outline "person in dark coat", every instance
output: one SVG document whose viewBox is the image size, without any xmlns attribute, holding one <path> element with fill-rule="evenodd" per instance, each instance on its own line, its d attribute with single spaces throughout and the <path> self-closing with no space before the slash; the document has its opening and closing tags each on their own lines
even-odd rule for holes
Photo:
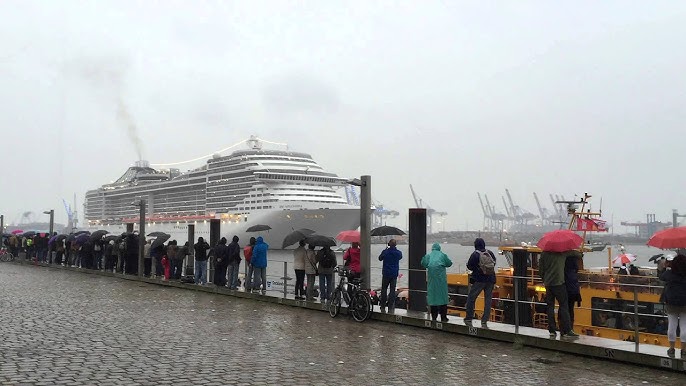
<svg viewBox="0 0 686 386">
<path fill-rule="evenodd" d="M 482 327 L 486 327 L 490 317 L 492 298 L 492 294 L 496 281 L 495 271 L 492 273 L 484 273 L 480 265 L 481 254 L 492 259 L 494 268 L 496 263 L 496 258 L 492 251 L 486 249 L 485 241 L 481 238 L 476 238 L 474 242 L 475 249 L 470 256 L 467 263 L 467 268 L 472 271 L 471 276 L 472 280 L 466 304 L 466 314 L 464 320 L 465 325 L 471 326 L 474 315 L 475 302 L 479 294 L 483 291 L 484 295 L 484 309 L 481 320 Z"/>
<path fill-rule="evenodd" d="M 210 248 L 209 244 L 205 241 L 203 237 L 199 237 L 198 242 L 194 244 L 195 260 L 195 284 L 203 285 L 207 283 L 207 265 L 208 257 L 207 252 Z"/>
<path fill-rule="evenodd" d="M 227 282 L 226 278 L 228 263 L 229 265 L 229 257 L 228 248 L 226 244 L 228 240 L 224 237 L 222 237 L 219 242 L 214 248 L 214 254 L 216 261 L 214 274 L 213 283 L 218 286 L 226 286 Z"/>
<path fill-rule="evenodd" d="M 388 311 L 393 314 L 396 304 L 396 286 L 399 273 L 399 262 L 403 257 L 401 251 L 397 249 L 397 243 L 395 239 L 391 239 L 388 243 L 386 248 L 379 255 L 378 260 L 383 262 L 382 265 L 382 286 L 380 298 L 380 306 L 381 312 L 385 312 L 385 308 L 388 307 Z M 358 253 L 358 270 L 359 268 L 359 251 Z"/>
<path fill-rule="evenodd" d="M 681 349 L 680 354 L 681 359 L 686 359 L 686 255 L 680 254 L 673 259 L 670 269 L 668 269 L 660 275 L 660 280 L 666 282 L 663 292 L 662 297 L 666 306 L 666 310 L 668 318 L 668 329 L 667 334 L 670 347 L 667 352 L 669 357 L 675 357 L 675 346 L 677 325 L 679 326 L 680 332 Z"/>
<path fill-rule="evenodd" d="M 125 249 L 126 253 L 125 266 L 126 274 L 138 275 L 139 244 L 139 236 L 135 234 L 129 234 L 126 238 Z"/>
<path fill-rule="evenodd" d="M 228 246 L 228 287 L 233 290 L 237 290 L 238 286 L 238 276 L 241 259 L 240 255 L 241 249 L 240 245 L 238 243 L 239 239 L 238 236 L 234 235 L 231 242 Z"/>
<path fill-rule="evenodd" d="M 578 278 L 578 258 L 576 254 L 571 254 L 566 257 L 564 274 L 565 276 L 565 284 L 567 292 L 567 296 L 570 319 L 570 324 L 573 329 L 574 323 L 574 314 L 575 302 L 580 308 L 582 300 L 580 292 L 580 286 Z"/>
</svg>

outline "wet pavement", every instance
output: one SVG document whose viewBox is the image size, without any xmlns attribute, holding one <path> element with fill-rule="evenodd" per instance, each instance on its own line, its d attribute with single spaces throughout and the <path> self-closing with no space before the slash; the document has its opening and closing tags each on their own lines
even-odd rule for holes
<svg viewBox="0 0 686 386">
<path fill-rule="evenodd" d="M 251 384 L 307 385 L 348 384 L 376 385 L 391 384 L 512 385 L 671 385 L 682 383 L 683 375 L 659 370 L 620 364 L 532 348 L 518 348 L 511 344 L 374 321 L 357 323 L 344 315 L 331 319 L 327 313 L 226 296 L 167 287 L 57 269 L 2 263 L 0 267 L 0 356 L 0 384 L 91 385 L 139 384 L 143 385 L 176 384 L 216 385 Z"/>
</svg>

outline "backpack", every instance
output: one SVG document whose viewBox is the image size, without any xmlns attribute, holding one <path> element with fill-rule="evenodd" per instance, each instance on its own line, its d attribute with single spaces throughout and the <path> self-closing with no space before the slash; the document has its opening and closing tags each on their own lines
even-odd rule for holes
<svg viewBox="0 0 686 386">
<path fill-rule="evenodd" d="M 480 253 L 479 262 L 479 267 L 484 275 L 491 275 L 495 274 L 495 262 L 493 258 L 487 250 L 485 251 L 477 251 Z"/>
<path fill-rule="evenodd" d="M 333 252 L 327 252 L 329 253 L 324 253 L 324 255 L 320 262 L 320 265 L 324 268 L 332 268 L 336 266 L 337 262 L 335 256 Z"/>
</svg>

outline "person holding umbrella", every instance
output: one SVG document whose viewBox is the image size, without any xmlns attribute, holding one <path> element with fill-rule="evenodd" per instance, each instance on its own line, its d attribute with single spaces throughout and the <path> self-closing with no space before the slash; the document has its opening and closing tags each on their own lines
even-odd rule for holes
<svg viewBox="0 0 686 386">
<path fill-rule="evenodd" d="M 307 253 L 305 247 L 305 243 L 304 239 L 299 241 L 299 246 L 293 251 L 294 261 L 294 269 L 296 277 L 295 290 L 295 299 L 305 299 L 304 283 L 305 273 L 305 261 Z"/>
<path fill-rule="evenodd" d="M 676 329 L 678 324 L 680 331 L 681 350 L 680 355 L 681 359 L 685 359 L 686 353 L 686 255 L 680 254 L 671 261 L 671 268 L 667 268 L 660 276 L 660 280 L 666 282 L 663 291 L 662 298 L 666 306 L 666 310 L 668 318 L 668 329 L 667 333 L 670 347 L 667 352 L 669 357 L 675 358 Z"/>
<path fill-rule="evenodd" d="M 397 243 L 395 239 L 391 239 L 388 243 L 387 248 L 384 249 L 379 256 L 378 260 L 383 262 L 382 267 L 382 286 L 380 298 L 380 306 L 381 312 L 385 312 L 386 305 L 388 307 L 388 311 L 393 314 L 396 303 L 396 287 L 399 271 L 399 262 L 402 258 L 402 252 L 397 249 Z M 358 245 L 357 262 L 357 266 L 359 271 L 359 247 Z"/>
<path fill-rule="evenodd" d="M 254 277 L 253 278 L 253 285 L 254 289 L 259 290 L 262 284 L 262 294 L 266 294 L 266 285 L 267 287 L 266 279 L 267 253 L 269 246 L 268 244 L 264 242 L 263 237 L 259 236 L 256 240 L 256 243 L 252 250 L 252 256 L 251 261 L 253 268 Z"/>
</svg>

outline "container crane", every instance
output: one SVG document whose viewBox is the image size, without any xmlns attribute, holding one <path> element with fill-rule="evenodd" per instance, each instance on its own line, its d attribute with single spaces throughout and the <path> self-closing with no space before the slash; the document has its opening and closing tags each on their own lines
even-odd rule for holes
<svg viewBox="0 0 686 386">
<path fill-rule="evenodd" d="M 447 212 L 438 212 L 432 208 L 424 202 L 422 200 L 416 193 L 411 183 L 410 186 L 411 192 L 416 205 L 419 208 L 423 208 L 426 204 L 426 211 L 428 223 L 428 231 L 430 235 L 434 232 L 432 227 L 433 223 L 433 215 L 435 214 L 443 217 L 447 215 Z"/>
<path fill-rule="evenodd" d="M 536 193 L 534 192 L 533 191 L 533 195 L 535 199 L 540 215 L 541 220 L 543 224 L 547 224 L 549 217 L 550 217 L 546 208 L 543 208 Z"/>
<path fill-rule="evenodd" d="M 479 200 L 484 216 L 483 227 L 486 227 L 486 223 L 490 218 L 490 210 L 488 210 L 484 204 L 484 203 L 480 194 L 480 193 L 477 192 L 477 193 Z"/>
<path fill-rule="evenodd" d="M 372 218 L 373 226 L 376 227 L 386 225 L 384 219 L 386 217 L 391 217 L 393 218 L 398 216 L 399 212 L 394 210 L 385 208 L 382 203 L 374 203 L 374 209 L 372 213 Z"/>
</svg>

